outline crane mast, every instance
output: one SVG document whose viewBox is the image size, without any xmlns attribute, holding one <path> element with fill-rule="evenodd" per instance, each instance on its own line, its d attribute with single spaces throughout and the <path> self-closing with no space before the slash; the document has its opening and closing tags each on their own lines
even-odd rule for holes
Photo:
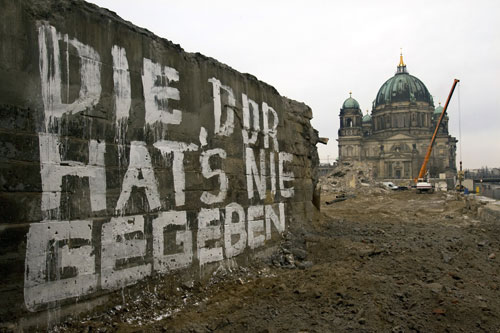
<svg viewBox="0 0 500 333">
<path fill-rule="evenodd" d="M 432 150 L 438 131 L 443 119 L 452 96 L 456 86 L 459 81 L 458 79 L 454 79 L 454 81 L 444 107 L 441 113 L 437 123 L 426 154 L 422 165 L 417 179 L 415 179 L 415 183 L 418 183 L 419 180 L 423 179 L 427 171 L 427 166 Z"/>
</svg>

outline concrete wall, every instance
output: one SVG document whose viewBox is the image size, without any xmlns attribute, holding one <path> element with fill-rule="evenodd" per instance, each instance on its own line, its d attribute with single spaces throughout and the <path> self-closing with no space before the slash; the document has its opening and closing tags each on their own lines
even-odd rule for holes
<svg viewBox="0 0 500 333">
<path fill-rule="evenodd" d="M 310 220 L 316 210 L 312 205 L 318 160 L 316 150 L 317 134 L 310 125 L 311 111 L 306 105 L 284 98 L 272 87 L 203 55 L 186 53 L 178 46 L 120 19 L 113 13 L 80 1 L 0 0 L 0 256 L 0 322 L 15 322 L 34 313 L 85 301 L 138 282 L 150 276 L 183 269 L 198 277 L 209 265 L 251 258 L 259 251 L 276 244 L 285 230 L 296 228 Z"/>
<path fill-rule="evenodd" d="M 479 194 L 484 196 L 498 200 L 500 200 L 500 184 L 498 183 L 494 183 L 486 182 L 482 183 L 480 182 L 476 182 L 476 189 L 479 188 Z"/>
</svg>

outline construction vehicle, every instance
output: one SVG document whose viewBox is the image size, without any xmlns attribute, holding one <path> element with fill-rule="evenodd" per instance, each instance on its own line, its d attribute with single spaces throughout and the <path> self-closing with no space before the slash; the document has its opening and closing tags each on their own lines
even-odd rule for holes
<svg viewBox="0 0 500 333">
<path fill-rule="evenodd" d="M 438 131 L 443 119 L 454 91 L 456 86 L 459 81 L 458 79 L 454 79 L 454 81 L 448 97 L 444 107 L 441 113 L 437 123 L 423 162 L 419 173 L 418 177 L 414 180 L 416 184 L 416 188 L 419 193 L 426 192 L 433 192 L 433 188 L 432 184 L 428 180 L 429 176 L 428 173 L 427 166 Z"/>
<path fill-rule="evenodd" d="M 383 182 L 382 185 L 387 189 L 394 190 L 398 190 L 398 186 L 397 186 L 392 182 Z"/>
<path fill-rule="evenodd" d="M 464 191 L 464 187 L 462 184 L 465 178 L 465 174 L 463 170 L 462 169 L 462 161 L 460 161 L 460 169 L 457 174 L 457 176 L 459 183 L 456 187 L 456 190 L 460 192 L 462 192 Z"/>
<path fill-rule="evenodd" d="M 426 192 L 431 193 L 435 192 L 434 191 L 434 188 L 432 184 L 429 182 L 428 182 L 426 178 L 419 178 L 417 181 L 416 186 L 417 192 L 420 193 Z"/>
</svg>

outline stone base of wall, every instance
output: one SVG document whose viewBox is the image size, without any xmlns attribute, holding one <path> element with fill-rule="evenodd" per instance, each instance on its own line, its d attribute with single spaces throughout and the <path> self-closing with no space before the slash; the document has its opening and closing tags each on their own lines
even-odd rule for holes
<svg viewBox="0 0 500 333">
<path fill-rule="evenodd" d="M 496 222 L 500 223 L 500 201 L 496 201 L 485 205 L 485 206 L 478 208 L 478 216 L 481 220 L 489 222 Z"/>
</svg>

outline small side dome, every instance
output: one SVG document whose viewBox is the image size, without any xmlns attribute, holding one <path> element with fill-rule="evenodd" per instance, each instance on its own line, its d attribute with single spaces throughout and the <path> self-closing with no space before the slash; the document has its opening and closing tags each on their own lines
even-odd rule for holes
<svg viewBox="0 0 500 333">
<path fill-rule="evenodd" d="M 437 115 L 440 115 L 443 109 L 443 106 L 442 108 L 441 103 L 439 103 L 439 106 L 435 108 L 434 113 L 435 117 Z"/>
<path fill-rule="evenodd" d="M 352 92 L 350 92 L 350 97 L 345 100 L 342 107 L 344 109 L 360 109 L 359 103 L 354 99 L 352 97 Z"/>
<path fill-rule="evenodd" d="M 371 116 L 367 111 L 367 114 L 363 116 L 362 121 L 362 123 L 367 123 L 371 122 L 372 117 Z"/>
</svg>

